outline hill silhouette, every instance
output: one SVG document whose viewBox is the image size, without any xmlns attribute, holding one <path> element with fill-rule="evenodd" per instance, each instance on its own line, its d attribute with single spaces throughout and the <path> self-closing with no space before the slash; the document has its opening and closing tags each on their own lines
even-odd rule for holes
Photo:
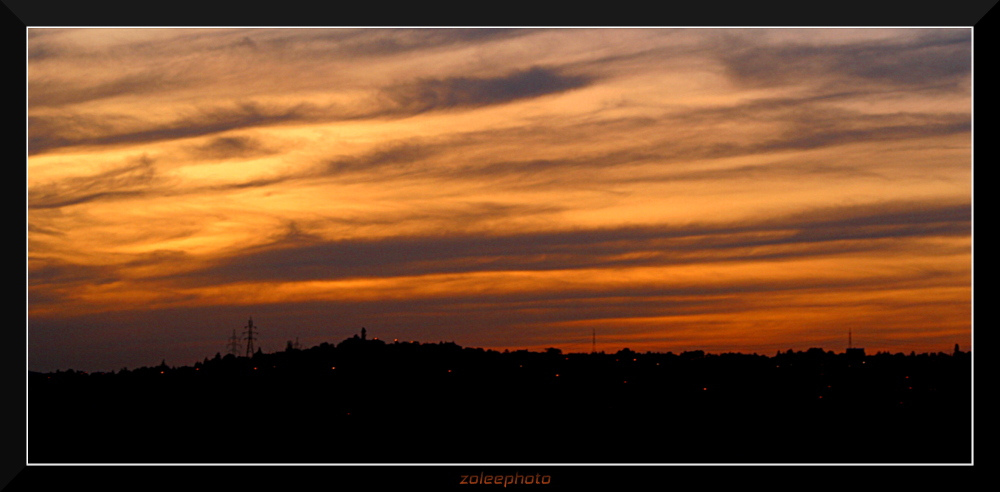
<svg viewBox="0 0 1000 492">
<path fill-rule="evenodd" d="M 156 366 L 105 373 L 69 371 L 29 374 L 29 460 L 33 463 L 525 463 L 628 462 L 632 463 L 971 462 L 971 353 L 841 355 L 817 348 L 775 354 L 636 353 L 626 348 L 614 354 L 563 354 L 560 350 L 499 352 L 449 343 L 387 342 L 354 337 L 341 342 L 248 357 L 220 356 L 185 367 Z"/>
</svg>

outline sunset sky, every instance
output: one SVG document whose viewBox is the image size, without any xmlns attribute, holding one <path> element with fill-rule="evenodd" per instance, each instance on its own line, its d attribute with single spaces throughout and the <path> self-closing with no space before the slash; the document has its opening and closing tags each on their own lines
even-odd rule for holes
<svg viewBox="0 0 1000 492">
<path fill-rule="evenodd" d="M 503 349 L 590 351 L 592 329 L 598 332 L 598 350 L 759 352 L 818 347 L 843 352 L 850 327 L 856 344 L 870 352 L 948 351 L 971 343 L 971 29 L 33 29 L 28 30 L 27 191 L 29 369 L 107 370 L 158 364 L 186 365 L 226 350 L 226 339 L 253 315 L 265 351 L 281 350 L 296 337 L 306 346 L 339 341 L 367 327 L 370 336 Z"/>
</svg>

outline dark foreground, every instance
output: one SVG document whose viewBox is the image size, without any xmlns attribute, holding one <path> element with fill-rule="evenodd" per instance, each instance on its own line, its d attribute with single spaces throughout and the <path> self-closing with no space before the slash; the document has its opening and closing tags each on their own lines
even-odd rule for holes
<svg viewBox="0 0 1000 492">
<path fill-rule="evenodd" d="M 350 339 L 343 343 L 244 358 L 218 358 L 184 368 L 155 367 L 111 374 L 31 373 L 29 379 L 29 463 L 789 463 L 971 463 L 971 355 L 967 353 L 852 357 L 816 349 L 771 357 L 736 354 L 561 354 L 557 351 L 500 353 L 445 344 L 388 343 Z"/>
</svg>

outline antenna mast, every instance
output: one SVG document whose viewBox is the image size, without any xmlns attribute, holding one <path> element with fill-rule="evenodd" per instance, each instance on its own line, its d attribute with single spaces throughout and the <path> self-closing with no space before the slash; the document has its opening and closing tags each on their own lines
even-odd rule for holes
<svg viewBox="0 0 1000 492">
<path fill-rule="evenodd" d="M 252 317 L 250 317 L 248 324 L 245 328 L 246 329 L 245 333 L 247 336 L 243 339 L 247 340 L 246 353 L 246 357 L 252 357 L 254 346 L 253 348 L 254 335 L 260 333 L 254 330 L 254 326 L 252 321 Z"/>
<path fill-rule="evenodd" d="M 227 345 L 227 349 L 228 353 L 234 356 L 239 356 L 240 350 L 240 346 L 239 339 L 234 328 L 232 335 L 229 339 L 229 343 Z"/>
<path fill-rule="evenodd" d="M 596 353 L 596 329 L 593 329 L 592 337 L 592 353 Z"/>
</svg>

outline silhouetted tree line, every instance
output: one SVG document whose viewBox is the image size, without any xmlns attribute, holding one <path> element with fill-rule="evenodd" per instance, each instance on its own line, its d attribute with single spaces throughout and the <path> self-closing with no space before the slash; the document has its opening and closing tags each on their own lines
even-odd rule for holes
<svg viewBox="0 0 1000 492">
<path fill-rule="evenodd" d="M 384 341 L 353 336 L 336 345 L 328 343 L 249 357 L 216 354 L 191 366 L 171 367 L 164 360 L 157 366 L 90 374 L 72 370 L 29 374 L 29 451 L 32 462 L 685 462 L 963 462 L 971 453 L 971 354 L 957 349 L 950 354 L 879 353 L 854 357 L 817 348 L 766 355 L 733 353 L 707 354 L 700 350 L 672 353 L 639 353 L 626 348 L 614 353 L 562 353 L 561 349 L 502 351 L 466 348 L 451 342 Z M 860 447 L 852 436 L 881 435 L 877 445 Z M 736 436 L 758 436 L 753 446 L 733 445 Z M 88 442 L 86 460 L 70 442 Z M 837 439 L 850 443 L 851 454 L 842 454 Z M 787 437 L 779 442 L 769 438 L 774 432 Z M 197 442 L 220 444 L 191 447 Z"/>
</svg>

